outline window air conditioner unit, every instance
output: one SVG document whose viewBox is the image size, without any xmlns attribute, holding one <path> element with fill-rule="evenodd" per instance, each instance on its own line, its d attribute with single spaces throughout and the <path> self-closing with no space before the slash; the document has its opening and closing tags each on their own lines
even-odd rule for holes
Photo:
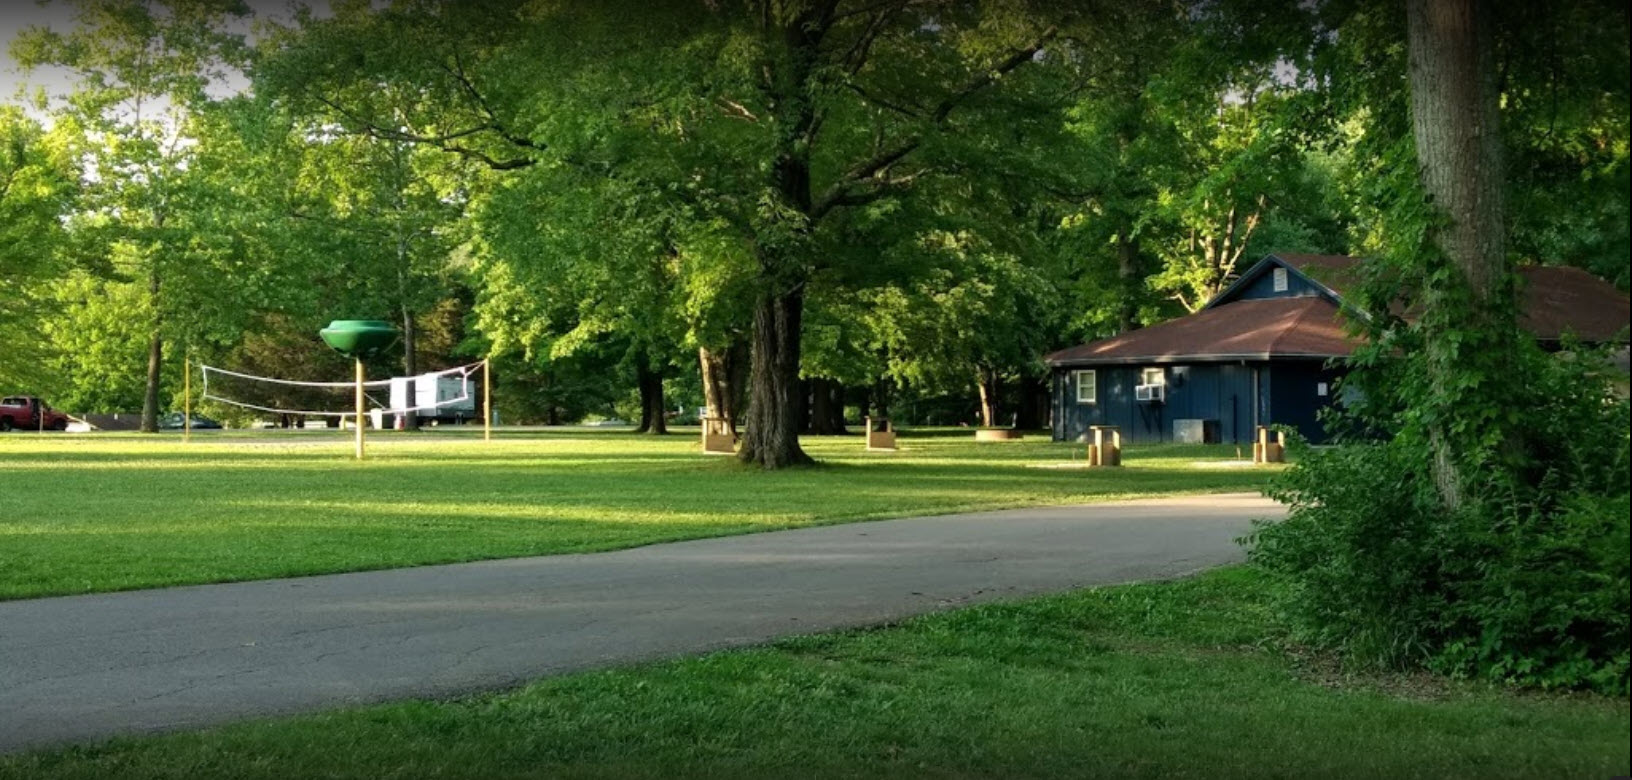
<svg viewBox="0 0 1632 780">
<path fill-rule="evenodd" d="M 1143 402 L 1165 402 L 1165 385 L 1161 384 L 1144 384 L 1135 386 L 1136 401 Z"/>
</svg>

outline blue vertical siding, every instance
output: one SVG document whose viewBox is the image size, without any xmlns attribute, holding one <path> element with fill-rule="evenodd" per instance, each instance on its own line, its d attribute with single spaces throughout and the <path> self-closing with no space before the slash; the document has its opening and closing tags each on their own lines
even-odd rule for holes
<svg viewBox="0 0 1632 780">
<path fill-rule="evenodd" d="M 1278 298 L 1313 297 L 1325 295 L 1324 291 L 1310 282 L 1299 273 L 1291 270 L 1287 271 L 1287 289 L 1283 291 L 1276 291 L 1273 284 L 1274 268 L 1280 267 L 1272 263 L 1256 276 L 1246 281 L 1212 305 L 1217 306 L 1230 301 Z"/>
<path fill-rule="evenodd" d="M 1253 428 L 1253 409 L 1254 405 L 1252 375 L 1254 370 L 1252 366 L 1237 363 L 1216 365 L 1217 385 L 1215 418 L 1219 421 L 1220 440 L 1224 442 L 1243 443 L 1251 441 Z"/>
<path fill-rule="evenodd" d="M 1321 412 L 1336 400 L 1334 383 L 1344 372 L 1326 368 L 1322 361 L 1305 360 L 1301 361 L 1279 361 L 1270 368 L 1270 383 L 1273 401 L 1273 413 L 1270 417 L 1271 422 L 1294 427 L 1304 438 L 1313 443 L 1322 443 L 1328 436 L 1319 418 Z M 1326 384 L 1327 395 L 1323 397 L 1318 393 L 1320 384 Z"/>
<path fill-rule="evenodd" d="M 1246 443 L 1252 440 L 1254 421 L 1254 371 L 1264 372 L 1258 385 L 1261 418 L 1269 419 L 1268 408 L 1271 386 L 1266 368 L 1262 364 L 1210 363 L 1166 366 L 1167 398 L 1165 403 L 1140 403 L 1134 399 L 1143 366 L 1097 366 L 1098 402 L 1093 404 L 1078 404 L 1071 369 L 1056 370 L 1054 384 L 1056 397 L 1053 435 L 1056 440 L 1082 440 L 1092 425 L 1118 425 L 1127 442 L 1163 442 L 1172 440 L 1174 419 L 1201 419 L 1213 421 L 1220 441 Z"/>
</svg>

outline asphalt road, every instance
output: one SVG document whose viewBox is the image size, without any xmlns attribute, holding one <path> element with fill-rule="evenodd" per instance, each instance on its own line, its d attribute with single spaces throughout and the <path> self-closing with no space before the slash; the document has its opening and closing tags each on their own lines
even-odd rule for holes
<svg viewBox="0 0 1632 780">
<path fill-rule="evenodd" d="M 790 634 L 873 624 L 960 605 L 1092 585 L 1173 577 L 1243 558 L 1235 540 L 1255 517 L 1281 516 L 1280 505 L 1250 494 L 1136 501 L 880 521 L 675 543 L 607 553 L 540 557 L 302 578 L 0 603 L 0 751 L 218 724 L 249 718 L 401 698 L 443 696 L 503 687 L 551 674 L 751 644 Z"/>
</svg>

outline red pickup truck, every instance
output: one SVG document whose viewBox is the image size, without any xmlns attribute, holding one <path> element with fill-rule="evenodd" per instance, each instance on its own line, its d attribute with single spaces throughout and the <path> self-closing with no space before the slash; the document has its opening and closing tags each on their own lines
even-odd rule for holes
<svg viewBox="0 0 1632 780">
<path fill-rule="evenodd" d="M 0 431 L 9 431 L 14 429 L 63 431 L 67 429 L 69 422 L 69 416 L 53 409 L 41 399 L 29 396 L 8 396 L 0 399 Z"/>
</svg>

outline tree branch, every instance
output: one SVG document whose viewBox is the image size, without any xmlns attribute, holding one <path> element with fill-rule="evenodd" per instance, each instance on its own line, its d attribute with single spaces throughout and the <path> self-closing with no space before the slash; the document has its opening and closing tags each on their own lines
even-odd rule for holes
<svg viewBox="0 0 1632 780">
<path fill-rule="evenodd" d="M 1027 62 L 1032 60 L 1041 49 L 1057 35 L 1058 29 L 1051 26 L 1045 30 L 1033 44 L 1015 52 L 996 66 L 973 79 L 961 89 L 943 101 L 937 110 L 934 119 L 937 124 L 944 122 L 949 114 L 966 99 Z"/>
<path fill-rule="evenodd" d="M 875 7 L 878 11 L 868 23 L 847 52 L 840 59 L 848 77 L 853 78 L 865 65 L 868 60 L 873 43 L 882 32 L 887 21 L 894 15 L 906 7 L 909 3 L 885 3 Z"/>
<path fill-rule="evenodd" d="M 740 102 L 722 97 L 718 99 L 726 111 L 727 116 L 744 120 L 753 123 L 757 123 L 760 118 Z"/>
<path fill-rule="evenodd" d="M 915 4 L 914 0 L 886 0 L 886 1 L 856 8 L 840 13 L 835 13 L 832 20 L 836 22 L 850 17 L 868 14 L 887 9 L 894 10 L 899 10 L 908 6 Z"/>
<path fill-rule="evenodd" d="M 498 117 L 489 103 L 466 75 L 458 51 L 453 51 L 454 68 L 449 68 L 443 63 L 443 69 L 448 71 L 476 104 L 483 115 L 488 118 L 489 127 L 502 138 L 512 144 L 527 149 L 537 150 L 543 148 L 531 139 L 512 133 Z"/>
<path fill-rule="evenodd" d="M 840 176 L 814 203 L 811 210 L 811 218 L 818 218 L 839 205 L 851 205 L 876 199 L 889 184 L 889 180 L 877 182 L 871 192 L 855 193 L 849 191 L 852 186 L 873 178 L 923 145 L 924 135 L 919 133 L 861 163 Z M 969 98 L 1034 58 L 1039 51 L 1058 34 L 1057 27 L 1050 26 L 1042 32 L 1032 44 L 1014 52 L 991 68 L 979 74 L 939 103 L 931 116 L 931 129 L 938 129 L 944 125 L 953 111 Z"/>
<path fill-rule="evenodd" d="M 489 122 L 462 130 L 434 135 L 429 135 L 384 127 L 358 115 L 325 96 L 313 94 L 314 98 L 328 107 L 358 129 L 348 131 L 381 140 L 428 145 L 475 160 L 494 170 L 513 170 L 531 166 L 537 161 L 529 157 L 498 159 L 486 153 L 452 142 L 484 132 L 497 132 L 496 128 Z"/>
<path fill-rule="evenodd" d="M 846 87 L 867 102 L 893 111 L 909 118 L 919 119 L 923 118 L 923 110 L 905 105 L 881 98 L 858 85 L 853 83 L 847 83 Z"/>
</svg>

